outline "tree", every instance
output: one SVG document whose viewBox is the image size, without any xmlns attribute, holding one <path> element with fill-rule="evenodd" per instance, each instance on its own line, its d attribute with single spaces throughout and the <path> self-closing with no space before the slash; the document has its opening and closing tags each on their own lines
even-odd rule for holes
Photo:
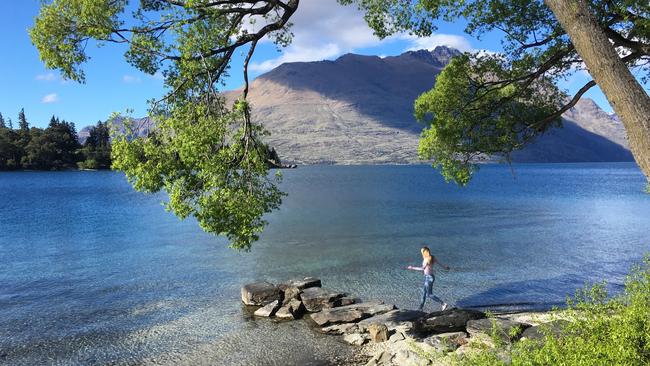
<svg viewBox="0 0 650 366">
<path fill-rule="evenodd" d="M 89 135 L 84 144 L 82 151 L 85 159 L 80 165 L 81 168 L 90 169 L 109 169 L 111 166 L 111 155 L 110 130 L 107 123 L 99 121 L 98 123 L 89 130 Z"/>
<path fill-rule="evenodd" d="M 650 98 L 629 70 L 635 69 L 642 74 L 642 82 L 648 81 L 650 66 L 650 4 L 645 0 L 592 1 L 528 0 L 504 1 L 500 0 L 451 1 L 431 0 L 405 1 L 393 0 L 338 0 L 343 4 L 356 3 L 365 13 L 366 20 L 379 37 L 386 37 L 397 32 L 409 31 L 421 36 L 430 34 L 435 28 L 433 22 L 438 19 L 453 21 L 464 17 L 467 21 L 466 33 L 478 37 L 494 30 L 502 30 L 504 53 L 496 55 L 470 54 L 455 60 L 439 75 L 435 87 L 415 102 L 416 116 L 427 125 L 420 141 L 419 153 L 423 159 L 432 159 L 447 179 L 466 185 L 477 166 L 473 162 L 487 155 L 500 155 L 507 161 L 512 151 L 522 148 L 551 128 L 561 125 L 560 116 L 575 104 L 588 89 L 598 84 L 623 122 L 628 134 L 631 149 L 645 176 L 650 180 Z M 555 82 L 583 67 L 583 62 L 594 79 L 586 84 L 570 99 L 558 91 Z"/>
<path fill-rule="evenodd" d="M 24 111 L 24 108 L 22 108 L 18 116 L 18 121 L 19 129 L 22 131 L 29 131 L 29 125 L 26 119 Z"/>
<path fill-rule="evenodd" d="M 4 129 L 8 127 L 6 126 L 4 118 L 0 112 L 0 129 Z"/>
<path fill-rule="evenodd" d="M 149 115 L 156 125 L 146 137 L 138 138 L 140 127 L 127 119 L 124 134 L 114 135 L 112 150 L 113 166 L 124 171 L 136 189 L 147 192 L 166 191 L 170 197 L 166 207 L 180 217 L 194 216 L 205 231 L 226 235 L 234 248 L 248 249 L 266 224 L 262 216 L 279 206 L 283 195 L 278 188 L 279 177 L 270 176 L 261 138 L 266 132 L 251 120 L 250 107 L 246 101 L 248 90 L 248 65 L 259 40 L 266 35 L 282 46 L 289 41 L 288 21 L 298 7 L 299 0 L 238 1 L 141 0 L 128 25 L 124 14 L 127 0 L 55 0 L 43 4 L 29 34 L 46 67 L 59 69 L 65 78 L 83 82 L 85 77 L 81 65 L 88 60 L 85 50 L 90 39 L 105 43 L 127 43 L 126 61 L 142 71 L 151 74 L 162 71 L 168 92 L 163 99 L 151 102 Z M 243 72 L 245 84 L 241 99 L 230 108 L 216 90 L 227 74 L 232 54 L 243 47 L 248 47 L 244 62 Z"/>
</svg>

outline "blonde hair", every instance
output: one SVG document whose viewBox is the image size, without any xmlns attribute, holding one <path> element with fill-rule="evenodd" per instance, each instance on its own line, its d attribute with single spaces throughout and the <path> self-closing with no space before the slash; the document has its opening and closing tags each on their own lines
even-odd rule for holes
<svg viewBox="0 0 650 366">
<path fill-rule="evenodd" d="M 423 258 L 427 264 L 432 264 L 433 260 L 433 258 L 432 256 L 429 248 L 425 246 L 424 245 L 421 249 L 421 251 Z"/>
</svg>

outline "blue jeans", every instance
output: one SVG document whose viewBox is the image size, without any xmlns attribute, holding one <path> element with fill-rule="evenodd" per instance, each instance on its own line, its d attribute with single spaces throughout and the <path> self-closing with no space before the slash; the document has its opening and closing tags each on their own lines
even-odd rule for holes
<svg viewBox="0 0 650 366">
<path fill-rule="evenodd" d="M 428 297 L 437 302 L 441 304 L 441 305 L 445 303 L 443 301 L 432 293 L 432 289 L 435 278 L 433 275 L 425 275 L 424 287 L 423 288 L 423 293 L 420 306 L 419 309 L 421 310 L 424 306 L 427 297 Z"/>
</svg>

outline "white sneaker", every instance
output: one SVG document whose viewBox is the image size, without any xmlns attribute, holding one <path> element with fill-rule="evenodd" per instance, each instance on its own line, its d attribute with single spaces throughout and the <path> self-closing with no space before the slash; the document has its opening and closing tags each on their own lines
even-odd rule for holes
<svg viewBox="0 0 650 366">
<path fill-rule="evenodd" d="M 442 312 L 443 311 L 447 309 L 448 308 L 448 304 L 447 303 L 443 303 L 441 307 Z"/>
</svg>

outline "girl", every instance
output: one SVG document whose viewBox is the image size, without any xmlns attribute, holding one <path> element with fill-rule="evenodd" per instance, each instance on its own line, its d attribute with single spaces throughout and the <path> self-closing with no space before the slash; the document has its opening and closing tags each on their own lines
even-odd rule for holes
<svg viewBox="0 0 650 366">
<path fill-rule="evenodd" d="M 449 306 L 446 303 L 432 293 L 432 287 L 435 280 L 433 269 L 433 265 L 437 263 L 438 265 L 447 270 L 451 269 L 437 260 L 435 256 L 432 256 L 428 247 L 424 246 L 421 250 L 421 252 L 423 259 L 422 267 L 408 266 L 406 269 L 413 270 L 423 271 L 425 277 L 422 300 L 418 310 L 422 310 L 426 300 L 427 296 L 433 300 L 440 303 L 443 311 Z"/>
</svg>

